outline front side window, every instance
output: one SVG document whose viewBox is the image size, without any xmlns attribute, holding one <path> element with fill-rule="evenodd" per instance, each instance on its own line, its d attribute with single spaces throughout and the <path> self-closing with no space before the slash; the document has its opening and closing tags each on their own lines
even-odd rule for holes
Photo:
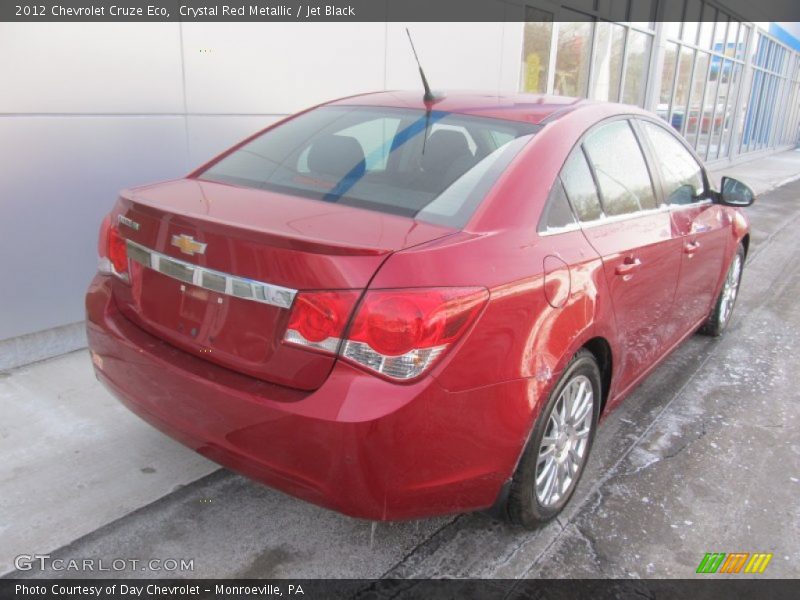
<svg viewBox="0 0 800 600">
<path fill-rule="evenodd" d="M 663 185 L 666 204 L 685 205 L 696 201 L 703 197 L 705 188 L 702 169 L 699 163 L 677 138 L 671 133 L 658 125 L 645 121 L 641 121 L 642 128 L 656 152 L 657 161 Z"/>
<path fill-rule="evenodd" d="M 631 126 L 627 120 L 618 120 L 602 126 L 591 133 L 583 143 L 595 173 L 600 191 L 603 208 L 607 216 L 630 214 L 638 211 L 658 208 L 650 175 L 642 152 Z"/>
<path fill-rule="evenodd" d="M 462 227 L 499 176 L 540 127 L 527 123 L 433 111 L 382 107 L 326 106 L 299 115 L 265 132 L 215 163 L 199 175 L 201 179 L 272 191 L 410 217 L 451 227 Z"/>
</svg>

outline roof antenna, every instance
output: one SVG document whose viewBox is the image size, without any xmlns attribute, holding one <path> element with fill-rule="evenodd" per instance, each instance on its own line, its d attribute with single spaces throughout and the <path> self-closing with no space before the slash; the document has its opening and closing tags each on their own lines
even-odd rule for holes
<svg viewBox="0 0 800 600">
<path fill-rule="evenodd" d="M 410 32 L 407 27 L 406 30 L 412 49 L 415 59 L 418 65 L 420 75 L 425 92 L 423 97 L 424 103 L 432 103 L 441 97 L 432 92 L 418 57 Z"/>
<path fill-rule="evenodd" d="M 407 35 L 416 61 L 418 66 L 425 93 L 424 92 L 423 100 L 426 106 L 425 125 L 425 130 L 423 139 L 422 154 L 424 155 L 429 135 L 430 124 L 432 109 L 432 105 L 437 101 L 443 99 L 442 95 L 432 92 L 429 85 L 423 69 L 419 60 L 409 29 L 406 28 Z"/>
</svg>

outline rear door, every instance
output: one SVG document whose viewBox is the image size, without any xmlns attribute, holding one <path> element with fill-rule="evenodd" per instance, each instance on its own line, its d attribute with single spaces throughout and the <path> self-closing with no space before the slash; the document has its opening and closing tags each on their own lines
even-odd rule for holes
<svg viewBox="0 0 800 600">
<path fill-rule="evenodd" d="M 702 166 L 678 137 L 666 128 L 654 122 L 641 120 L 639 124 L 651 147 L 655 163 L 660 175 L 664 201 L 669 206 L 676 234 L 680 238 L 681 270 L 673 310 L 673 318 L 678 335 L 686 333 L 708 315 L 720 280 L 730 224 L 726 212 L 718 205 L 712 203 Z"/>
<path fill-rule="evenodd" d="M 580 220 L 585 236 L 603 260 L 606 279 L 617 321 L 619 360 L 618 384 L 620 390 L 625 389 L 664 351 L 673 333 L 670 327 L 670 316 L 680 268 L 680 254 L 673 236 L 669 212 L 658 206 L 652 179 L 635 132 L 627 119 L 618 119 L 600 125 L 590 132 L 568 160 L 562 178 L 569 198 Z"/>
</svg>

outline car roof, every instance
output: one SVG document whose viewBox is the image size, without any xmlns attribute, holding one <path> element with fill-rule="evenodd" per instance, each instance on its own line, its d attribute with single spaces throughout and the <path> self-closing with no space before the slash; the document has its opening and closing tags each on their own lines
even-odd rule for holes
<svg viewBox="0 0 800 600">
<path fill-rule="evenodd" d="M 495 94 L 484 92 L 466 91 L 446 92 L 443 97 L 432 104 L 433 110 L 462 114 L 528 122 L 538 124 L 551 121 L 583 107 L 602 105 L 606 107 L 618 106 L 620 113 L 643 112 L 635 107 L 563 96 L 519 93 L 507 94 Z M 426 109 L 421 90 L 414 91 L 388 91 L 356 95 L 329 102 L 328 105 L 373 106 Z"/>
</svg>

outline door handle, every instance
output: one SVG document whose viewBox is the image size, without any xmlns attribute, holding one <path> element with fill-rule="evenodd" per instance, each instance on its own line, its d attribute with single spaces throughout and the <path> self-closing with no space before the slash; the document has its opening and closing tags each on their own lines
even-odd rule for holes
<svg viewBox="0 0 800 600">
<path fill-rule="evenodd" d="M 684 252 L 687 254 L 692 254 L 698 250 L 701 246 L 700 242 L 696 241 L 685 243 L 684 248 Z"/>
<path fill-rule="evenodd" d="M 638 268 L 642 265 L 641 261 L 637 258 L 627 257 L 624 260 L 624 262 L 616 267 L 615 272 L 618 275 L 625 275 L 630 273 Z"/>
</svg>

